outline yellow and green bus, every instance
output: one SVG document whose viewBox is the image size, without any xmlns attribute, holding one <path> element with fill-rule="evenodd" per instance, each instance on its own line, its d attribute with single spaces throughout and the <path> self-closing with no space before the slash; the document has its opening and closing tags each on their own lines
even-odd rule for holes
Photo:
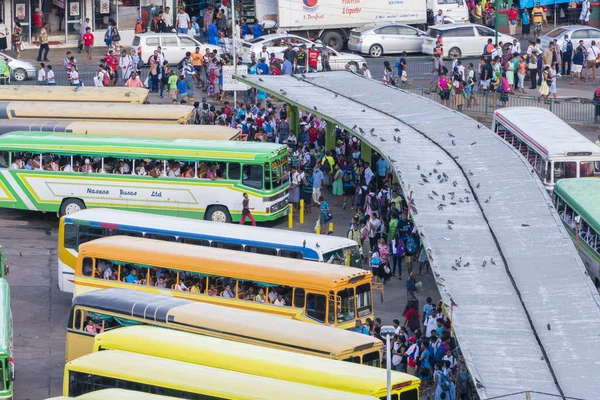
<svg viewBox="0 0 600 400">
<path fill-rule="evenodd" d="M 182 332 L 146 326 L 134 326 L 99 334 L 95 337 L 94 352 L 113 350 L 119 350 L 137 354 L 141 354 L 231 371 L 347 392 L 374 396 L 382 399 L 386 399 L 387 387 L 386 369 L 375 368 L 284 351 L 256 346 Z M 391 377 L 392 398 L 406 400 L 412 399 L 417 400 L 421 380 L 411 375 L 393 371 Z"/>
<path fill-rule="evenodd" d="M 256 221 L 271 221 L 286 215 L 288 211 L 289 186 L 288 171 L 289 166 L 286 146 L 266 143 L 185 139 L 147 139 L 136 137 L 87 137 L 81 134 L 38 132 L 14 132 L 0 136 L 0 207 L 55 212 L 62 216 L 71 214 L 85 208 L 104 207 L 225 222 L 239 221 L 242 213 L 243 193 L 247 193 Z"/>
<path fill-rule="evenodd" d="M 155 394 L 143 393 L 137 391 L 120 389 L 104 389 L 85 394 L 75 397 L 70 397 L 62 396 L 50 398 L 45 400 L 68 400 L 72 399 L 85 400 L 173 400 L 173 397 L 164 396 Z"/>
<path fill-rule="evenodd" d="M 133 104 L 142 104 L 147 102 L 149 90 L 144 88 L 112 87 L 101 87 L 87 86 L 83 87 L 65 86 L 38 86 L 33 90 L 24 90 L 23 86 L 15 85 L 0 85 L 0 101 L 8 102 L 13 101 L 27 102 L 38 101 L 50 103 L 62 103 L 66 102 L 89 103 L 110 103 Z"/>
<path fill-rule="evenodd" d="M 356 395 L 345 392 L 245 374 L 154 357 L 115 350 L 111 350 L 85 355 L 65 365 L 63 383 L 63 395 L 73 397 L 103 389 L 116 388 L 163 395 L 168 397 L 201 400 L 207 399 L 216 400 L 304 400 L 308 399 L 331 400 L 376 400 L 374 396 Z"/>
<path fill-rule="evenodd" d="M 178 297 L 230 307 L 269 313 L 308 322 L 327 325 L 343 329 L 353 328 L 357 319 L 373 318 L 374 312 L 371 281 L 373 273 L 357 268 L 248 253 L 241 257 L 238 251 L 204 247 L 188 244 L 125 236 L 111 236 L 90 241 L 80 246 L 75 273 L 75 295 L 103 288 L 127 288 L 152 293 L 163 293 Z"/>
<path fill-rule="evenodd" d="M 90 319 L 100 332 L 108 332 L 135 325 L 145 325 L 170 329 L 243 343 L 329 359 L 379 367 L 382 344 L 381 340 L 365 335 L 315 324 L 310 324 L 264 313 L 244 310 L 127 289 L 102 289 L 76 296 L 73 300 L 67 327 L 66 346 L 66 362 L 92 352 L 96 330 L 90 332 L 85 329 Z"/>
<path fill-rule="evenodd" d="M 13 325 L 10 301 L 10 287 L 5 279 L 0 278 L 0 365 L 2 382 L 0 385 L 0 399 L 13 399 L 14 364 L 13 353 Z"/>
<path fill-rule="evenodd" d="M 566 178 L 558 181 L 554 187 L 553 196 L 553 203 L 569 234 L 575 243 L 584 264 L 590 276 L 596 287 L 600 289 L 600 179 L 594 178 Z"/>
</svg>

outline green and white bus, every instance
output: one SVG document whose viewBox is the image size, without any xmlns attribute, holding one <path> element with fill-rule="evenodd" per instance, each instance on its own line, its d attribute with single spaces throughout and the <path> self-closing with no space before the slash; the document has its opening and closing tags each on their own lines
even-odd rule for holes
<svg viewBox="0 0 600 400">
<path fill-rule="evenodd" d="M 60 216 L 69 215 L 82 209 L 97 207 L 125 209 L 149 213 L 204 219 L 222 222 L 240 221 L 244 193 L 248 193 L 256 221 L 274 220 L 288 213 L 289 181 L 289 165 L 286 146 L 253 142 L 217 141 L 185 139 L 86 136 L 81 134 L 19 131 L 0 136 L 0 207 L 51 212 L 58 212 Z"/>
<path fill-rule="evenodd" d="M 553 193 L 553 199 L 554 205 L 566 228 L 575 243 L 583 262 L 596 286 L 600 289 L 600 179 L 593 178 L 562 179 L 556 183 Z"/>
<path fill-rule="evenodd" d="M 5 279 L 0 278 L 0 367 L 1 371 L 0 376 L 2 382 L 0 385 L 0 399 L 13 399 L 14 364 L 13 355 L 13 324 L 10 303 L 10 289 L 8 284 Z"/>
</svg>

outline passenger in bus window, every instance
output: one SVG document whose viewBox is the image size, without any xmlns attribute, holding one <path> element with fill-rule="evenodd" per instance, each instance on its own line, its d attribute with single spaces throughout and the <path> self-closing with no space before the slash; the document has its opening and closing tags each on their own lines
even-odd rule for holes
<svg viewBox="0 0 600 400">
<path fill-rule="evenodd" d="M 59 171 L 58 159 L 52 159 L 47 165 L 47 170 L 50 171 Z"/>
<path fill-rule="evenodd" d="M 225 298 L 235 298 L 235 294 L 231 289 L 231 285 L 227 284 L 229 285 L 226 285 L 222 295 Z"/>
<path fill-rule="evenodd" d="M 168 172 L 168 177 L 180 177 L 181 175 L 181 164 L 178 162 L 173 162 L 170 166 L 170 168 Z"/>
<path fill-rule="evenodd" d="M 139 281 L 138 273 L 136 269 L 134 268 L 132 268 L 129 274 L 129 275 L 126 276 L 125 281 L 125 282 L 130 283 L 138 283 Z"/>
<path fill-rule="evenodd" d="M 269 293 L 268 297 L 269 303 L 274 303 L 274 302 L 277 298 L 278 297 L 278 293 L 276 288 L 271 288 L 273 289 L 269 291 Z"/>
<path fill-rule="evenodd" d="M 164 278 L 162 277 L 160 277 L 156 286 L 159 288 L 167 288 L 167 285 Z"/>
<path fill-rule="evenodd" d="M 182 176 L 184 178 L 194 178 L 195 176 L 195 171 L 194 166 L 188 166 Z"/>
<path fill-rule="evenodd" d="M 11 165 L 11 169 L 23 169 L 24 167 L 23 157 L 21 155 L 17 155 L 16 152 L 13 157 L 13 161 Z"/>
<path fill-rule="evenodd" d="M 200 294 L 202 292 L 202 288 L 200 282 L 200 280 L 196 278 L 197 279 L 194 279 L 192 286 L 191 286 L 189 291 L 192 293 Z"/>
<path fill-rule="evenodd" d="M 284 299 L 282 294 L 277 294 L 277 297 L 273 303 L 274 305 L 281 306 L 286 306 L 286 303 Z"/>
<path fill-rule="evenodd" d="M 214 180 L 218 179 L 217 172 L 217 166 L 215 165 L 211 165 L 206 175 L 206 178 L 209 179 Z"/>
<path fill-rule="evenodd" d="M 214 284 L 211 284 L 208 291 L 208 295 L 211 296 L 216 296 L 218 295 L 218 291 L 215 286 Z"/>
<path fill-rule="evenodd" d="M 93 173 L 93 169 L 91 165 L 90 161 L 91 160 L 86 158 L 84 162 L 84 164 L 82 168 L 81 167 L 81 172 L 85 174 L 89 174 Z"/>
<path fill-rule="evenodd" d="M 145 161 L 140 161 L 138 165 L 136 165 L 134 173 L 135 175 L 139 175 L 142 176 L 147 175 L 147 173 L 145 167 L 146 164 Z"/>
<path fill-rule="evenodd" d="M 259 303 L 265 303 L 266 301 L 265 293 L 263 288 L 260 288 L 255 298 L 255 301 Z"/>
<path fill-rule="evenodd" d="M 39 154 L 38 156 L 34 156 L 31 160 L 31 167 L 34 169 L 40 169 L 40 163 Z"/>
<path fill-rule="evenodd" d="M 88 317 L 89 318 L 86 323 L 85 330 L 85 332 L 91 334 L 95 335 L 98 333 L 96 329 L 96 327 L 92 319 Z"/>
</svg>

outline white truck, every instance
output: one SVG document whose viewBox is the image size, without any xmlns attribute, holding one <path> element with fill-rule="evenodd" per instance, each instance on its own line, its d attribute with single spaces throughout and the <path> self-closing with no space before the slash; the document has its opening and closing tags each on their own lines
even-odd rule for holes
<svg viewBox="0 0 600 400">
<path fill-rule="evenodd" d="M 445 16 L 458 23 L 469 21 L 469 12 L 464 0 L 254 0 L 255 5 L 254 15 L 260 21 L 276 19 L 276 25 L 279 31 L 283 31 L 301 36 L 320 40 L 326 45 L 339 51 L 343 48 L 348 38 L 351 29 L 371 23 L 387 22 L 391 21 L 424 27 L 431 23 L 434 13 L 441 9 Z"/>
</svg>

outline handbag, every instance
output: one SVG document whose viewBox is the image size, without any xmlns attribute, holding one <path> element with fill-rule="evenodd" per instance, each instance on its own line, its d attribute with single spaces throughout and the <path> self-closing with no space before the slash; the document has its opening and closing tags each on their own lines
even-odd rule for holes
<svg viewBox="0 0 600 400">
<path fill-rule="evenodd" d="M 113 36 L 113 41 L 121 41 L 120 33 L 119 35 L 117 32 L 117 34 Z"/>
</svg>

